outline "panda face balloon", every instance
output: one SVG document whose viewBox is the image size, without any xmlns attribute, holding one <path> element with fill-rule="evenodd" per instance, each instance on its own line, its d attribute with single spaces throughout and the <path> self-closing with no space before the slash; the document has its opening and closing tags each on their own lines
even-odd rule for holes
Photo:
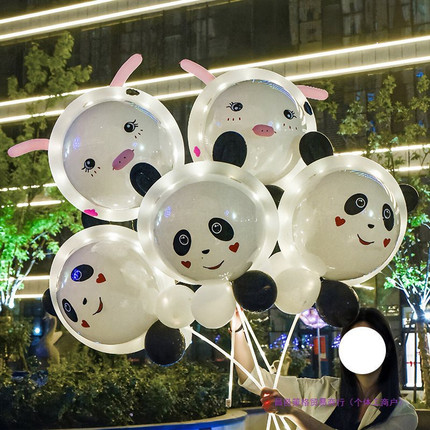
<svg viewBox="0 0 430 430">
<path fill-rule="evenodd" d="M 118 87 L 111 87 L 93 91 L 80 97 L 70 104 L 55 124 L 49 144 L 49 158 L 53 177 L 63 195 L 76 207 L 89 215 L 113 221 L 123 221 L 136 218 L 142 197 L 134 188 L 131 181 L 132 169 L 136 166 L 150 169 L 159 176 L 165 173 L 184 161 L 182 138 L 178 127 L 172 116 L 158 100 L 140 91 Z"/>
<path fill-rule="evenodd" d="M 234 279 L 246 272 L 251 266 L 262 259 L 268 258 L 276 243 L 278 221 L 275 205 L 266 188 L 254 177 L 237 167 L 223 163 L 208 162 L 187 165 L 167 174 L 152 187 L 143 200 L 138 220 L 139 237 L 143 248 L 152 262 L 170 276 L 194 283 Z M 153 210 L 147 211 L 150 206 Z"/>
<path fill-rule="evenodd" d="M 293 243 L 301 256 L 319 259 L 322 274 L 325 278 L 347 282 L 351 284 L 362 282 L 372 277 L 387 265 L 399 248 L 406 229 L 407 213 L 405 201 L 400 187 L 391 175 L 377 163 L 362 157 L 350 156 L 340 156 L 321 159 L 311 164 L 292 181 L 290 188 L 282 197 L 279 209 L 282 221 L 281 232 L 279 242 L 282 250 L 287 249 Z"/>
<path fill-rule="evenodd" d="M 57 314 L 64 326 L 79 340 L 88 346 L 104 352 L 119 353 L 128 353 L 143 349 L 143 340 L 145 332 L 157 319 L 154 314 L 156 298 L 159 292 L 157 279 L 147 262 L 137 239 L 137 233 L 124 227 L 114 226 L 97 226 L 82 231 L 73 236 L 61 247 L 54 260 L 50 277 L 50 288 L 52 301 Z"/>
<path fill-rule="evenodd" d="M 225 161 L 242 167 L 254 175 L 265 184 L 273 183 L 288 174 L 298 163 L 302 164 L 298 148 L 299 139 L 305 132 L 316 130 L 315 120 L 312 109 L 302 92 L 292 83 L 278 74 L 266 70 L 249 69 L 225 73 L 208 84 L 196 101 L 191 111 L 188 134 L 190 150 L 194 161 L 205 160 Z"/>
</svg>

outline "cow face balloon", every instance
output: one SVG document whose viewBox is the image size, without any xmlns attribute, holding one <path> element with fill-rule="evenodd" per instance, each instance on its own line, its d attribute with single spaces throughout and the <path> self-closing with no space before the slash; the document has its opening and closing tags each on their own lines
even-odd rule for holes
<svg viewBox="0 0 430 430">
<path fill-rule="evenodd" d="M 144 197 L 138 219 L 138 230 L 141 243 L 151 261 L 158 267 L 170 276 L 189 282 L 196 283 L 235 279 L 247 271 L 254 264 L 269 257 L 276 243 L 278 225 L 276 208 L 267 190 L 256 178 L 239 168 L 225 163 L 204 162 L 188 164 L 184 167 L 168 173 L 157 182 Z"/>
<path fill-rule="evenodd" d="M 136 218 L 142 197 L 150 186 L 162 175 L 184 161 L 183 143 L 180 131 L 173 117 L 157 99 L 141 91 L 120 86 L 117 78 L 110 87 L 94 90 L 81 96 L 68 105 L 55 124 L 50 140 L 45 142 L 45 147 L 37 141 L 24 142 L 10 149 L 8 154 L 15 156 L 37 149 L 48 149 L 49 161 L 53 177 L 63 195 L 76 207 L 88 215 L 109 221 L 124 221 Z M 134 55 L 123 67 L 130 73 L 136 66 L 136 60 Z"/>
<path fill-rule="evenodd" d="M 137 238 L 137 233 L 124 227 L 109 225 L 93 227 L 82 231 L 73 236 L 61 247 L 54 260 L 50 276 L 50 289 L 52 301 L 57 315 L 69 332 L 84 344 L 100 351 L 114 353 L 128 353 L 143 349 L 145 332 L 157 319 L 155 315 L 155 304 L 159 289 L 160 282 L 147 262 Z"/>
<path fill-rule="evenodd" d="M 303 92 L 288 80 L 274 72 L 258 69 L 245 69 L 228 72 L 211 80 L 197 99 L 191 111 L 188 130 L 189 148 L 194 161 L 211 160 L 227 162 L 244 168 L 254 175 L 265 184 L 271 184 L 284 177 L 298 165 L 304 167 L 299 154 L 298 145 L 301 135 L 317 129 L 312 109 Z M 314 89 L 316 93 L 323 90 Z"/>
<path fill-rule="evenodd" d="M 407 217 L 406 203 L 401 189 L 393 177 L 377 163 L 359 156 L 331 156 L 313 162 L 295 177 L 281 200 L 279 208 L 282 222 L 279 243 L 282 250 L 291 249 L 291 243 L 307 261 L 317 261 L 315 268 L 327 279 L 343 281 L 352 284 L 363 282 L 372 277 L 388 264 L 400 246 L 406 229 Z"/>
</svg>

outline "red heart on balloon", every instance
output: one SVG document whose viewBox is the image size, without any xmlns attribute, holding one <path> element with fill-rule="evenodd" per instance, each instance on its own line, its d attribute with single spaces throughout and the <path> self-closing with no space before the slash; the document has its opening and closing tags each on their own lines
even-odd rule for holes
<svg viewBox="0 0 430 430">
<path fill-rule="evenodd" d="M 336 226 L 340 226 L 344 224 L 346 221 L 346 220 L 338 216 L 335 219 Z"/>
<path fill-rule="evenodd" d="M 232 252 L 236 253 L 239 247 L 239 243 L 237 242 L 234 244 L 229 246 L 229 248 Z"/>
<path fill-rule="evenodd" d="M 387 247 L 389 244 L 391 240 L 389 238 L 385 238 L 387 239 L 383 239 L 385 240 L 383 241 L 384 247 Z"/>
<path fill-rule="evenodd" d="M 102 283 L 106 281 L 106 280 L 105 276 L 101 273 L 99 273 L 97 279 L 96 278 L 96 283 Z"/>
<path fill-rule="evenodd" d="M 181 261 L 181 264 L 187 268 L 190 268 L 191 264 L 191 262 L 189 261 Z"/>
</svg>

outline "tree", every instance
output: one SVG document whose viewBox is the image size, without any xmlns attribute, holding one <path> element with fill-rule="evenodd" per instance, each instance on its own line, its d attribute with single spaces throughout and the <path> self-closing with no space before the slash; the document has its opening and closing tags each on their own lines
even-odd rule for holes
<svg viewBox="0 0 430 430">
<path fill-rule="evenodd" d="M 393 75 L 386 76 L 378 93 L 366 104 L 362 97 L 350 104 L 346 117 L 340 122 L 339 133 L 350 143 L 360 142 L 360 146 L 365 145 L 365 155 L 376 160 L 391 172 L 398 181 L 407 182 L 414 186 L 420 194 L 420 206 L 409 217 L 409 225 L 404 242 L 392 262 L 384 272 L 386 276 L 384 288 L 398 288 L 403 292 L 410 307 L 414 310 L 416 327 L 418 333 L 421 362 L 421 371 L 425 395 L 426 406 L 430 408 L 430 356 L 428 340 L 428 323 L 425 316 L 426 309 L 430 299 L 429 275 L 430 271 L 430 221 L 429 216 L 430 190 L 425 177 L 414 174 L 404 175 L 399 167 L 409 162 L 414 162 L 422 167 L 428 162 L 430 152 L 428 148 L 414 150 L 407 160 L 399 152 L 393 151 L 396 147 L 415 145 L 419 143 L 429 143 L 424 139 L 428 138 L 427 115 L 430 105 L 430 81 L 426 75 L 418 74 L 415 83 L 414 94 L 406 100 L 400 100 L 396 92 L 397 82 Z"/>
<path fill-rule="evenodd" d="M 57 189 L 43 187 L 43 183 L 53 183 L 46 153 L 34 152 L 15 159 L 8 158 L 6 150 L 15 143 L 34 138 L 49 136 L 47 118 L 42 116 L 33 116 L 22 125 L 22 132 L 15 141 L 0 130 L 0 146 L 2 153 L 0 162 L 0 311 L 5 312 L 14 306 L 14 299 L 16 291 L 23 286 L 23 278 L 29 274 L 37 261 L 43 260 L 58 251 L 58 234 L 66 228 L 75 233 L 80 227 L 79 212 L 66 202 L 51 206 L 33 206 L 42 196 L 49 196 L 53 199 L 63 200 Z M 72 36 L 68 33 L 63 33 L 56 41 L 51 54 L 42 49 L 38 44 L 33 43 L 24 59 L 25 73 L 24 82 L 20 84 L 15 76 L 8 78 L 8 95 L 10 99 L 25 98 L 36 95 L 54 95 L 54 97 L 27 105 L 27 109 L 30 114 L 47 110 L 68 92 L 76 90 L 79 84 L 89 81 L 92 67 L 68 66 L 74 43 Z"/>
</svg>

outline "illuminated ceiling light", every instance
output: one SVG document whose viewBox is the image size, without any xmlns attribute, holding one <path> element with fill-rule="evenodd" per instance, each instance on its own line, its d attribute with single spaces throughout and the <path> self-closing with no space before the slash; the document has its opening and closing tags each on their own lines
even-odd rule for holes
<svg viewBox="0 0 430 430">
<path fill-rule="evenodd" d="M 375 150 L 371 150 L 370 152 L 371 154 L 376 153 L 381 153 L 396 152 L 413 151 L 426 149 L 430 148 L 430 144 L 416 144 L 414 145 L 401 146 L 390 148 L 392 149 L 386 148 L 379 148 Z M 356 151 L 336 153 L 334 154 L 335 156 L 342 155 L 362 155 L 366 153 L 366 151 L 362 150 L 356 150 Z"/>
<path fill-rule="evenodd" d="M 212 69 L 208 70 L 211 74 L 216 74 L 253 67 L 258 67 L 271 66 L 279 64 L 290 63 L 317 58 L 346 54 L 371 50 L 426 41 L 430 41 L 430 35 L 388 42 L 365 45 L 315 53 L 256 62 Z M 430 57 L 410 57 L 412 58 L 363 66 L 359 66 L 298 75 L 286 76 L 291 80 L 300 80 L 324 77 L 334 76 L 345 73 L 351 73 L 363 71 L 377 70 L 383 68 L 399 66 L 409 64 L 427 62 Z M 188 73 L 181 73 L 162 77 L 152 78 L 128 82 L 127 86 L 141 86 L 172 81 L 176 81 L 194 77 Z M 24 104 L 56 97 L 55 95 L 45 95 L 0 102 L 0 107 L 5 107 L 20 104 Z M 167 95 L 159 95 L 160 99 L 166 100 L 170 98 L 177 98 L 195 95 L 190 92 L 180 92 Z M 60 96 L 80 95 L 101 87 L 95 87 L 62 94 Z M 159 8 L 164 5 L 158 5 Z"/>
<path fill-rule="evenodd" d="M 15 297 L 17 299 L 41 299 L 43 296 L 43 294 L 16 294 Z"/>
<path fill-rule="evenodd" d="M 39 17 L 65 12 L 78 9 L 83 8 L 89 7 L 97 5 L 114 1 L 115 0 L 94 0 L 86 2 L 67 6 L 51 9 L 17 16 L 3 19 L 0 19 L 0 25 L 23 20 L 26 20 Z"/>
<path fill-rule="evenodd" d="M 45 200 L 43 201 L 37 201 L 29 203 L 19 203 L 15 206 L 19 208 L 25 207 L 29 207 L 27 206 L 34 207 L 47 206 L 60 204 L 64 202 L 64 200 Z"/>
<path fill-rule="evenodd" d="M 38 34 L 45 33 L 57 30 L 63 30 L 70 28 L 82 26 L 90 24 L 99 23 L 114 20 L 120 18 L 125 18 L 142 14 L 188 5 L 195 3 L 201 2 L 201 0 L 177 0 L 133 9 L 125 10 L 113 13 L 75 20 L 68 21 L 51 25 L 24 30 L 0 35 L 0 41 L 4 41 L 27 36 L 32 36 Z"/>
<path fill-rule="evenodd" d="M 329 77 L 353 73 L 357 73 L 376 70 L 415 64 L 425 63 L 430 62 L 430 56 L 426 56 L 422 57 L 415 57 L 379 63 L 364 65 L 360 66 L 348 67 L 339 69 L 335 69 L 323 71 L 293 75 L 286 76 L 289 80 L 294 81 L 309 79 L 313 79 L 320 78 Z"/>
<path fill-rule="evenodd" d="M 357 285 L 354 285 L 355 288 L 359 288 L 369 290 L 374 290 L 375 288 L 371 286 L 364 285 L 360 285 L 361 284 Z"/>
</svg>

